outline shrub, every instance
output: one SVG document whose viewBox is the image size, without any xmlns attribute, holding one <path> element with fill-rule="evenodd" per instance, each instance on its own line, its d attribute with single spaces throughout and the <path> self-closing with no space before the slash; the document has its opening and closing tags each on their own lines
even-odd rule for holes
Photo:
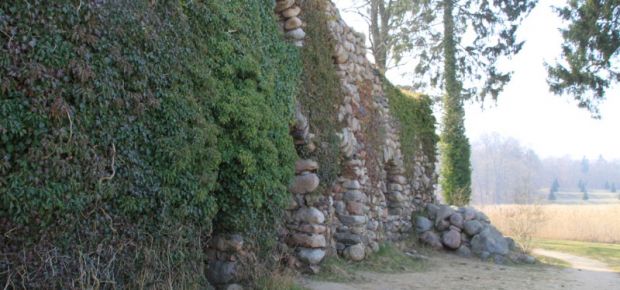
<svg viewBox="0 0 620 290">
<path fill-rule="evenodd" d="M 62 0 L 58 1 L 0 1 L 0 106 L 0 281 L 35 288 L 113 287 L 126 288 L 158 288 L 171 284 L 184 288 L 204 288 L 202 246 L 214 226 L 219 231 L 273 231 L 282 206 L 288 197 L 286 187 L 293 171 L 294 147 L 288 133 L 299 74 L 297 51 L 278 36 L 272 1 L 208 1 L 204 2 L 150 1 L 98 1 L 80 2 Z"/>
<path fill-rule="evenodd" d="M 404 164 L 409 178 L 413 178 L 413 172 L 416 154 L 420 149 L 423 155 L 430 159 L 427 165 L 426 172 L 434 172 L 436 159 L 436 146 L 439 139 L 435 131 L 436 120 L 432 111 L 432 100 L 426 95 L 412 93 L 405 90 L 400 90 L 383 78 L 384 90 L 389 100 L 390 110 L 392 114 L 398 122 L 400 135 L 401 150 L 405 160 Z"/>
</svg>

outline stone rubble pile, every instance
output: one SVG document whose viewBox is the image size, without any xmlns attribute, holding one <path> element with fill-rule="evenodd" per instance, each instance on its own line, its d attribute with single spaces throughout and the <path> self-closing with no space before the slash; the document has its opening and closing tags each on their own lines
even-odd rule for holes
<svg viewBox="0 0 620 290">
<path fill-rule="evenodd" d="M 517 246 L 512 238 L 504 237 L 490 222 L 487 216 L 483 213 L 470 207 L 462 207 L 458 208 L 445 205 L 426 204 L 426 215 L 416 215 L 415 220 L 415 225 L 420 241 L 436 249 L 446 249 L 452 251 L 461 256 L 466 257 L 477 256 L 484 260 L 490 259 L 499 264 L 503 264 L 509 260 L 515 263 L 534 263 L 536 259 L 523 253 Z"/>
<path fill-rule="evenodd" d="M 248 271 L 244 267 L 252 264 L 251 260 L 252 258 L 244 248 L 244 241 L 242 236 L 237 234 L 221 234 L 215 236 L 208 242 L 206 252 L 208 261 L 206 272 L 207 279 L 211 283 L 218 289 L 224 289 L 228 290 L 239 289 L 243 289 L 240 283 L 248 278 Z"/>
</svg>

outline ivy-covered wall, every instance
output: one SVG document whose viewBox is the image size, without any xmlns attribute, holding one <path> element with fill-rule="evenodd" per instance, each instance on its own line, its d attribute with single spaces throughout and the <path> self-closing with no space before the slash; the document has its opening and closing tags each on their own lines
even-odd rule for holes
<svg viewBox="0 0 620 290">
<path fill-rule="evenodd" d="M 35 1 L 0 1 L 0 192 L 0 281 L 8 281 L 9 285 L 30 288 L 160 288 L 171 283 L 179 288 L 201 288 L 205 285 L 203 243 L 212 231 L 260 233 L 267 235 L 274 230 L 288 196 L 286 187 L 294 172 L 295 151 L 288 130 L 293 117 L 294 99 L 299 78 L 298 51 L 282 40 L 273 15 L 273 1 L 133 1 Z"/>
</svg>

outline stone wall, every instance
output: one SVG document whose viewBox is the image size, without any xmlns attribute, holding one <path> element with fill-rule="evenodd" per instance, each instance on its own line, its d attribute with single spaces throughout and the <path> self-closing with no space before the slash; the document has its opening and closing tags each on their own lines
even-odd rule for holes
<svg viewBox="0 0 620 290">
<path fill-rule="evenodd" d="M 289 252 L 286 263 L 291 267 L 306 272 L 315 273 L 320 270 L 320 263 L 329 255 L 338 255 L 358 262 L 379 249 L 380 244 L 389 241 L 399 242 L 413 232 L 412 213 L 430 202 L 434 202 L 434 188 L 436 177 L 429 157 L 419 154 L 410 161 L 415 163 L 413 179 L 406 178 L 403 158 L 400 147 L 398 127 L 390 114 L 388 100 L 384 92 L 381 77 L 366 57 L 367 49 L 363 35 L 354 31 L 344 22 L 334 4 L 329 1 L 322 12 L 327 15 L 330 36 L 336 43 L 332 56 L 343 94 L 338 104 L 337 122 L 340 156 L 338 163 L 340 174 L 333 184 L 323 184 L 324 191 L 317 191 L 321 182 L 316 173 L 320 166 L 315 160 L 301 159 L 296 162 L 295 171 L 296 175 L 289 188 L 292 198 L 286 214 L 285 227 L 279 233 L 280 248 Z M 209 245 L 208 250 L 210 254 L 208 277 L 219 289 L 235 286 L 244 279 L 240 262 L 244 257 L 243 242 L 240 235 L 217 235 Z M 304 22 L 303 0 L 276 0 L 275 10 L 284 36 L 297 46 L 302 48 L 306 35 L 303 28 L 314 23 Z M 307 118 L 302 114 L 303 102 L 297 106 L 295 123 L 290 130 L 298 151 L 313 152 L 316 148 Z"/>
<path fill-rule="evenodd" d="M 340 124 L 345 124 L 339 129 L 340 145 L 340 174 L 334 184 L 327 185 L 330 190 L 323 194 L 312 194 L 319 182 L 313 171 L 321 165 L 311 160 L 298 160 L 297 178 L 290 189 L 295 201 L 290 210 L 287 235 L 288 246 L 295 250 L 298 266 L 318 270 L 316 266 L 324 256 L 337 254 L 352 260 L 360 260 L 379 248 L 379 244 L 387 240 L 398 241 L 408 236 L 412 231 L 411 215 L 416 208 L 434 200 L 435 173 L 427 171 L 429 158 L 422 154 L 415 157 L 415 179 L 411 180 L 406 179 L 397 127 L 390 114 L 388 101 L 383 90 L 381 77 L 366 57 L 367 49 L 363 35 L 354 31 L 344 22 L 334 4 L 330 1 L 323 12 L 327 15 L 330 36 L 336 43 L 332 56 L 343 94 L 340 101 L 337 119 Z M 276 12 L 280 17 L 280 24 L 286 37 L 299 46 L 303 46 L 305 34 L 303 28 L 314 23 L 305 23 L 301 1 L 277 0 Z M 297 122 L 292 132 L 297 145 L 313 147 L 312 134 L 308 129 L 307 120 L 298 109 Z"/>
</svg>

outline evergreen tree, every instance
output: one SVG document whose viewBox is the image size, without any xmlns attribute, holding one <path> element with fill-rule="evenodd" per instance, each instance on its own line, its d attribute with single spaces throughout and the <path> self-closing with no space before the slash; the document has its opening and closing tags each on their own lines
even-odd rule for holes
<svg viewBox="0 0 620 290">
<path fill-rule="evenodd" d="M 604 185 L 604 189 L 609 190 L 610 189 L 610 185 L 608 181 L 606 181 Z"/>
<path fill-rule="evenodd" d="M 559 189 L 559 183 L 557 179 L 558 178 L 555 178 L 550 188 L 550 191 L 548 197 L 549 200 L 556 200 L 557 198 L 556 194 Z"/>
<path fill-rule="evenodd" d="M 439 15 L 443 17 L 416 17 L 420 21 L 431 25 L 438 20 L 443 27 L 441 31 L 430 29 L 418 38 L 420 45 L 416 58 L 418 62 L 415 71 L 420 81 L 415 87 L 427 86 L 444 88 L 443 107 L 443 119 L 440 148 L 441 152 L 441 163 L 440 182 L 446 203 L 454 204 L 468 204 L 471 194 L 471 185 L 470 144 L 465 134 L 463 100 L 474 99 L 482 102 L 488 95 L 495 100 L 499 93 L 510 79 L 511 73 L 500 71 L 497 67 L 497 61 L 500 57 L 513 55 L 519 52 L 523 43 L 515 41 L 515 33 L 518 25 L 526 14 L 534 7 L 536 0 L 499 0 L 495 1 L 481 0 L 426 0 L 414 2 L 420 7 L 415 11 L 427 15 Z M 473 41 L 467 42 L 463 37 L 466 31 L 473 31 Z"/>
<path fill-rule="evenodd" d="M 587 189 L 584 188 L 583 193 L 582 199 L 585 200 L 589 200 L 589 195 Z"/>
<path fill-rule="evenodd" d="M 612 183 L 610 187 L 610 192 L 615 193 L 616 191 L 615 183 Z"/>
<path fill-rule="evenodd" d="M 575 98 L 578 102 L 578 106 L 589 110 L 594 116 L 598 118 L 598 102 L 604 98 L 607 90 L 612 83 L 620 81 L 620 69 L 616 61 L 620 60 L 618 52 L 620 47 L 620 0 L 569 0 L 567 6 L 555 9 L 561 18 L 569 23 L 568 28 L 561 30 L 564 41 L 562 48 L 562 62 L 553 66 L 548 66 L 549 77 L 548 81 L 551 91 L 557 94 L 567 94 Z"/>
</svg>

